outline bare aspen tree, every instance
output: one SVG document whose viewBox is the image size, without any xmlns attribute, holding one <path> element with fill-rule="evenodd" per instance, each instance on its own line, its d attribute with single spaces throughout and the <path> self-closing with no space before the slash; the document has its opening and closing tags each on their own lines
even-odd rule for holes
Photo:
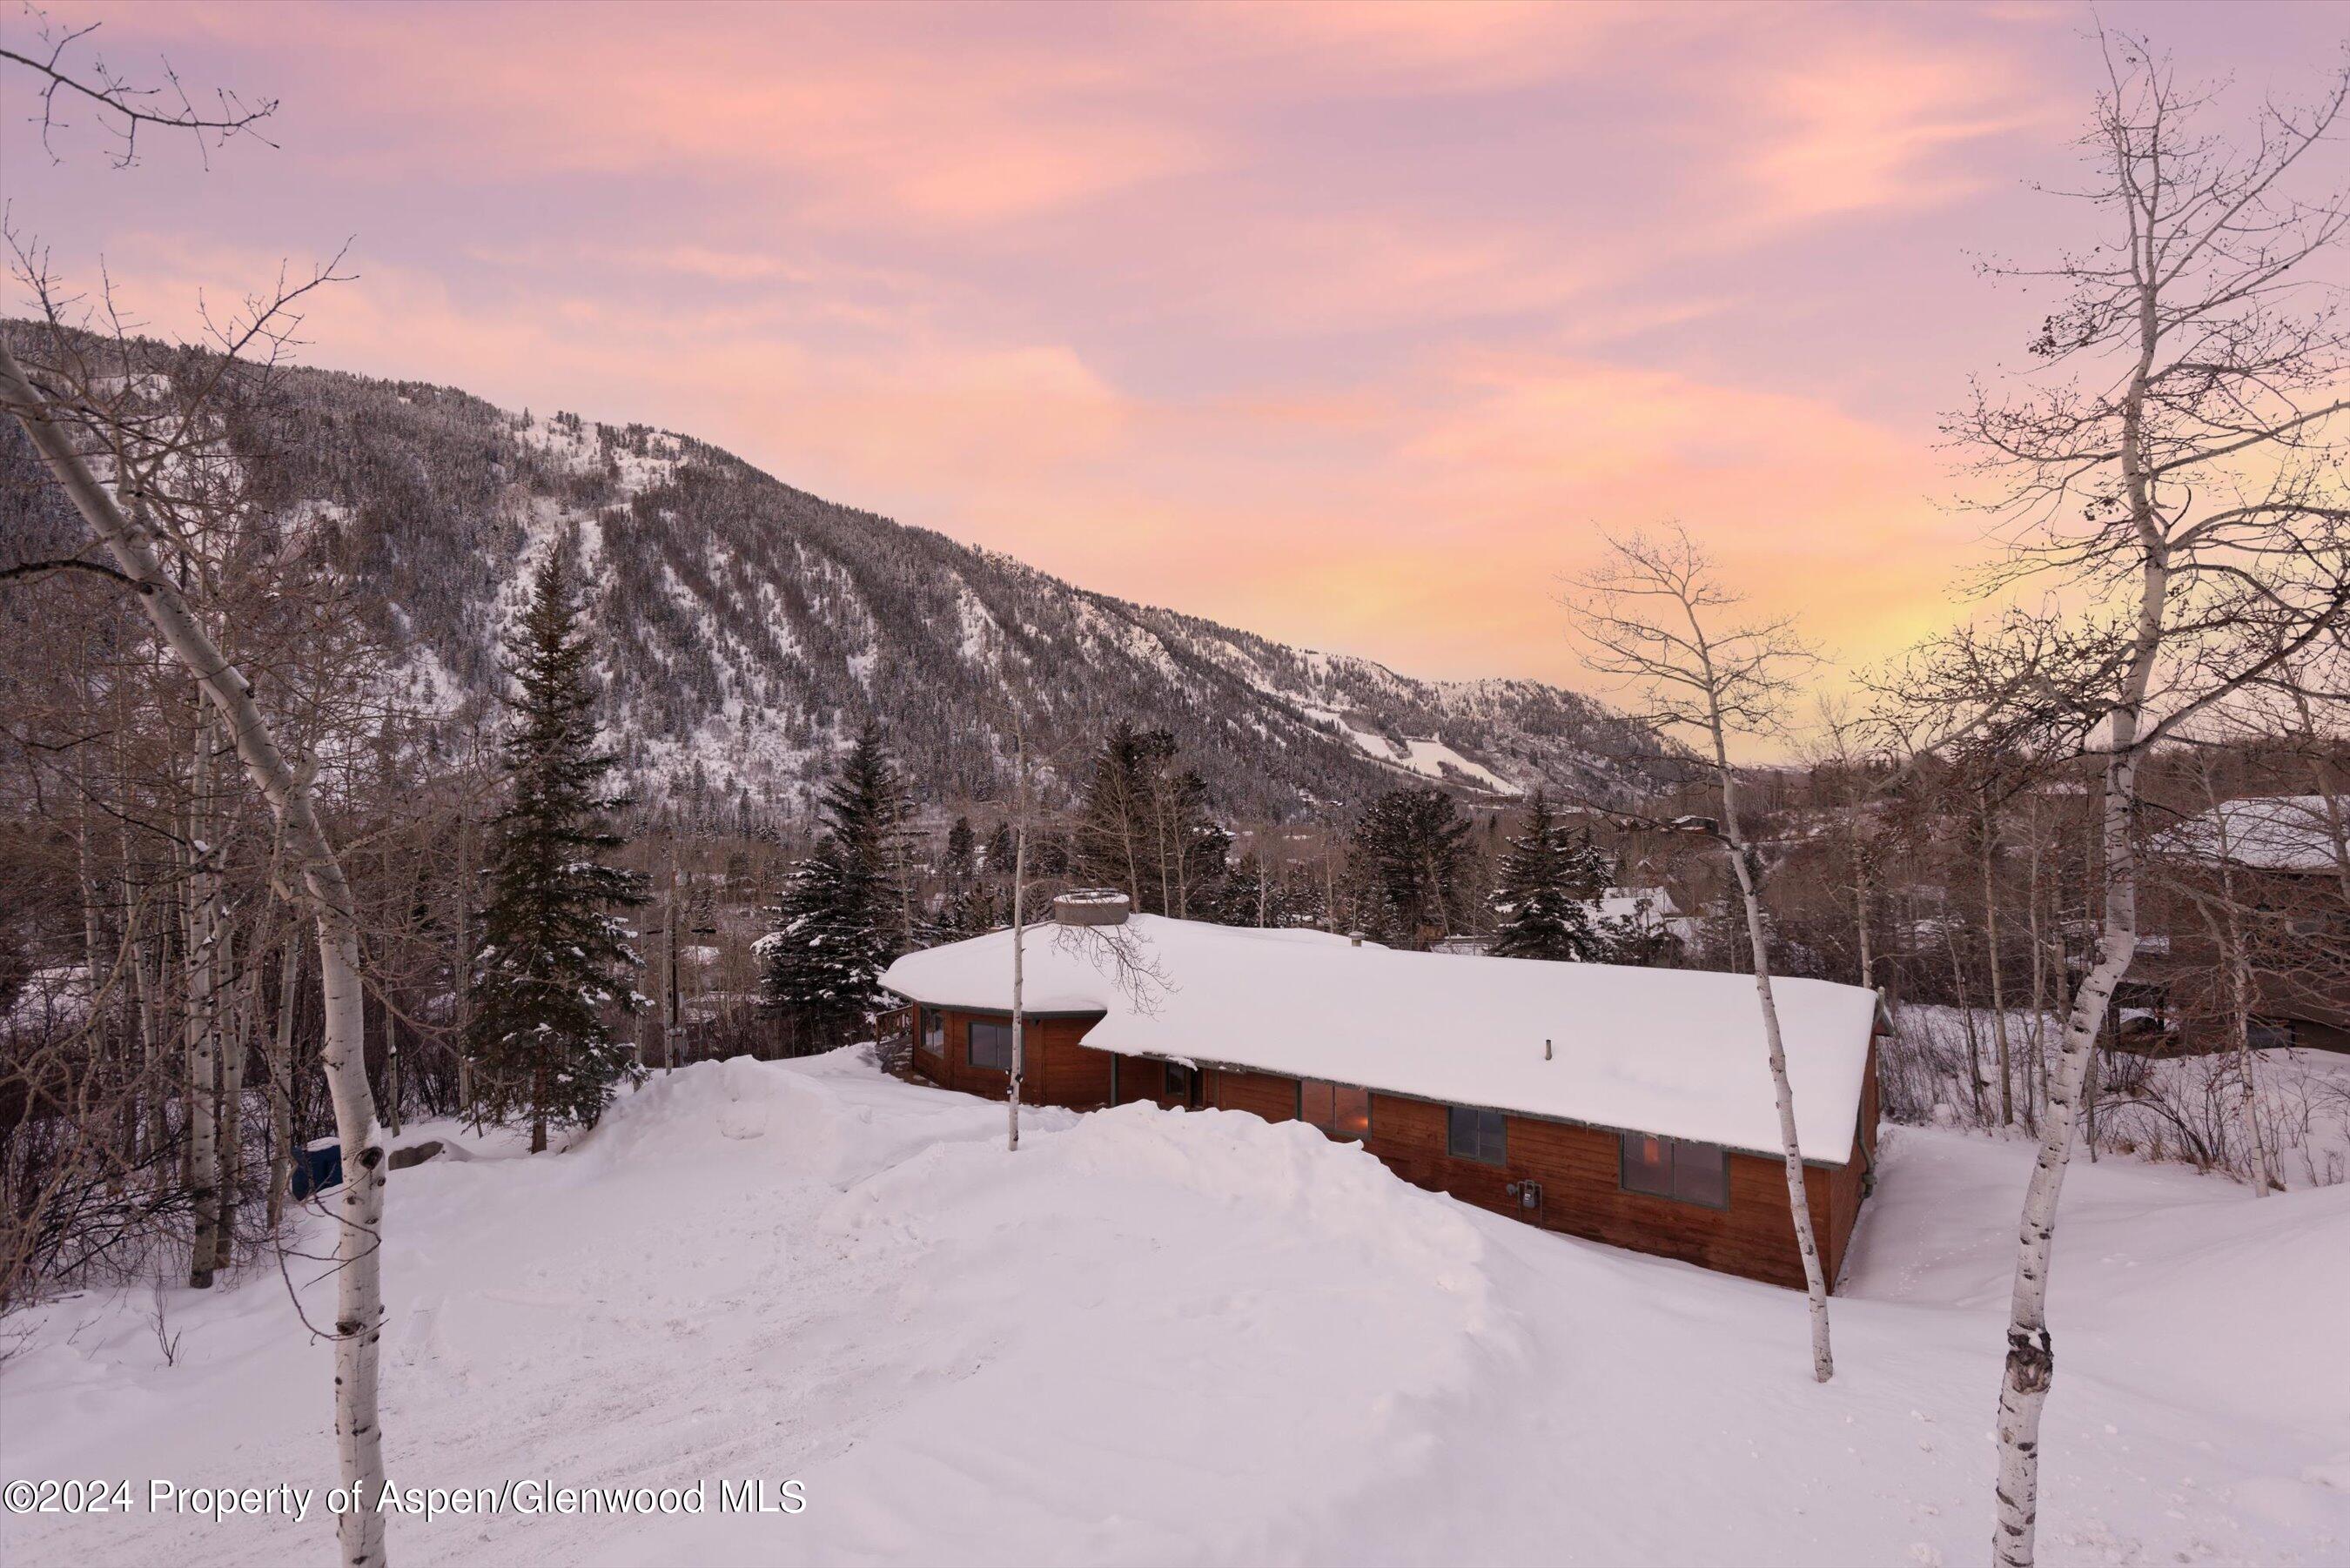
<svg viewBox="0 0 2350 1568">
<path fill-rule="evenodd" d="M 1595 670 L 1631 683 L 1646 707 L 1637 716 L 1656 728 L 1692 730 L 1700 735 L 1721 808 L 1720 822 L 1703 826 L 1723 846 L 1741 901 L 1775 1096 L 1794 1230 L 1809 1297 L 1814 1376 L 1822 1383 L 1833 1376 L 1826 1279 L 1814 1236 L 1759 892 L 1759 863 L 1741 825 L 1738 775 L 1728 756 L 1729 737 L 1774 732 L 1794 693 L 1795 674 L 1816 659 L 1786 620 L 1720 623 L 1742 603 L 1683 528 L 1660 535 L 1612 537 L 1604 565 L 1576 582 L 1572 609 Z"/>
<path fill-rule="evenodd" d="M 2300 306 L 2313 259 L 2340 238 L 2350 207 L 2339 192 L 2308 202 L 2285 189 L 2306 153 L 2332 133 L 2350 84 L 2338 69 L 2311 107 L 2264 104 L 2241 143 L 2198 129 L 2210 98 L 2178 83 L 2169 64 L 2133 38 L 2104 36 L 2107 76 L 2081 142 L 2090 179 L 2075 192 L 2103 225 L 2095 247 L 2039 269 L 1995 269 L 2063 292 L 2032 347 L 2043 368 L 2004 394 L 1980 388 L 1950 431 L 1976 452 L 2012 543 L 2006 576 L 2047 575 L 2071 610 L 2013 611 L 1998 631 L 1953 639 L 1952 683 L 2015 735 L 2037 734 L 2103 766 L 2096 829 L 2105 888 L 2095 956 L 2072 997 L 2021 1220 L 2000 1409 L 1995 1559 L 2011 1568 L 2034 1562 L 2041 1419 L 2055 1368 L 2045 1304 L 2059 1196 L 2113 998 L 2137 950 L 2139 768 L 2151 749 L 2337 628 L 2350 596 L 2335 392 L 2350 365 L 2343 326 L 2324 306 Z M 1988 684 L 1955 678 L 1960 668 L 1993 671 Z"/>
<path fill-rule="evenodd" d="M 131 585 L 158 635 L 199 684 L 252 781 L 276 814 L 318 938 L 326 1013 L 325 1063 L 346 1158 L 338 1248 L 337 1415 L 342 1482 L 370 1496 L 382 1485 L 380 1434 L 377 1415 L 377 1349 L 383 1314 L 379 1251 L 382 1208 L 383 1153 L 365 1070 L 358 934 L 351 890 L 317 813 L 310 784 L 316 765 L 306 758 L 298 768 L 280 749 L 244 676 L 208 634 L 159 555 L 157 529 L 125 512 L 82 456 L 82 441 L 104 445 L 109 431 L 90 430 L 78 414 L 87 398 L 52 396 L 29 380 L 5 342 L 0 342 L 0 404 L 16 418 L 64 491 Z M 369 1507 L 343 1516 L 338 1524 L 346 1563 L 369 1567 L 384 1560 L 382 1516 Z M 117 441 L 112 447 L 117 485 L 138 486 L 148 483 Z M 283 314 L 286 297 L 262 311 L 263 323 Z"/>
<path fill-rule="evenodd" d="M 165 567 L 168 462 L 203 440 L 199 388 L 176 424 L 158 433 L 113 421 L 94 382 L 49 367 L 36 383 L 0 339 L 0 403 L 19 425 L 137 601 L 158 638 L 198 685 L 246 774 L 277 817 L 293 884 L 317 932 L 325 1021 L 323 1060 L 346 1164 L 336 1254 L 336 1413 L 340 1482 L 358 1495 L 374 1496 L 384 1481 L 378 1401 L 378 1348 L 383 1316 L 380 1257 L 384 1157 L 366 1074 L 355 895 L 319 817 L 313 790 L 316 759 L 289 757 L 280 746 L 249 680 L 205 627 L 174 574 Z M 0 58 L 38 78 L 46 145 L 59 97 L 83 100 L 121 140 L 118 164 L 133 161 L 141 128 L 190 134 L 199 144 L 257 132 L 275 103 L 249 108 L 223 93 L 217 110 L 198 110 L 172 79 L 178 107 L 102 71 L 88 79 L 65 68 L 66 53 L 80 34 L 54 36 L 43 26 L 36 53 L 0 49 Z M 279 353 L 289 337 L 293 302 L 331 276 L 331 269 L 252 305 L 246 318 L 223 334 L 220 374 L 257 343 Z M 346 1568 L 379 1568 L 386 1560 L 382 1514 L 359 1506 L 338 1517 L 339 1553 Z M 53 333 L 62 316 L 44 276 L 28 277 Z M 93 473 L 92 457 L 109 468 L 108 483 Z"/>
<path fill-rule="evenodd" d="M 298 922 L 287 919 L 280 958 L 279 988 L 274 1040 L 268 1060 L 271 1156 L 266 1204 L 267 1225 L 273 1235 L 279 1230 L 288 1193 L 293 1158 L 293 1033 L 302 947 Z"/>
</svg>

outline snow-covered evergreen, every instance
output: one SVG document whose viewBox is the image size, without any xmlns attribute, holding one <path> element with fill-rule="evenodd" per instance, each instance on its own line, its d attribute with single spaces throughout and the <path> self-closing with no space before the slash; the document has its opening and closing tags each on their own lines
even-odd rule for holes
<svg viewBox="0 0 2350 1568">
<path fill-rule="evenodd" d="M 938 934 L 914 903 L 909 847 L 910 803 L 900 773 L 875 727 L 867 726 L 845 757 L 839 774 L 821 797 L 827 832 L 813 855 L 796 865 L 775 910 L 775 929 L 758 944 L 764 960 L 764 1003 L 785 1018 L 796 1051 L 823 1050 L 840 1044 L 888 1002 L 878 988 L 878 975 L 891 959 Z"/>
<path fill-rule="evenodd" d="M 1608 887 L 1614 873 L 1607 856 L 1594 844 L 1587 830 L 1576 834 L 1559 819 L 1544 791 L 1537 789 L 1528 800 L 1524 829 L 1513 840 L 1500 867 L 1500 885 L 1489 902 L 1498 919 L 1488 950 L 1500 957 L 1606 962 L 1613 958 L 1608 936 L 1593 916 L 1591 903 Z"/>
<path fill-rule="evenodd" d="M 515 685 L 503 753 L 508 799 L 497 820 L 488 900 L 473 964 L 473 1014 L 466 1037 L 490 1116 L 529 1119 L 534 1150 L 545 1147 L 548 1127 L 594 1123 L 619 1085 L 641 1073 L 632 1045 L 611 1028 L 611 1020 L 645 1005 L 631 981 L 639 964 L 627 923 L 615 912 L 646 902 L 641 877 L 606 862 L 626 841 L 608 826 L 610 814 L 627 803 L 604 788 L 618 760 L 598 750 L 589 646 L 562 554 L 555 551 L 541 565 L 531 602 L 510 648 L 508 669 Z"/>
</svg>

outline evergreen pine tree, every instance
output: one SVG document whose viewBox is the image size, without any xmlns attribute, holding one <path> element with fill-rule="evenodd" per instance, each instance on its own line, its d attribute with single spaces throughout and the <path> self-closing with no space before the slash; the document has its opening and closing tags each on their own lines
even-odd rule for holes
<svg viewBox="0 0 2350 1568">
<path fill-rule="evenodd" d="M 541 566 L 523 623 L 510 645 L 508 669 L 516 685 L 503 755 L 508 800 L 494 825 L 495 841 L 474 971 L 467 1051 L 479 1066 L 488 1113 L 499 1119 L 528 1117 L 533 1152 L 545 1148 L 548 1126 L 593 1124 L 618 1085 L 641 1074 L 631 1047 L 608 1027 L 611 1015 L 634 1013 L 645 1003 L 630 981 L 639 961 L 629 943 L 631 933 L 615 912 L 647 901 L 640 876 L 605 863 L 626 841 L 608 826 L 609 814 L 626 803 L 603 788 L 618 759 L 597 751 L 588 644 L 558 550 Z"/>
<path fill-rule="evenodd" d="M 1466 911 L 1465 881 L 1473 858 L 1470 824 L 1461 816 L 1454 799 L 1440 787 L 1406 787 L 1378 796 L 1358 822 L 1350 848 L 1350 876 L 1358 922 L 1385 942 L 1422 950 L 1451 932 Z"/>
<path fill-rule="evenodd" d="M 1010 875 L 1014 862 L 1015 846 L 1012 826 L 1009 822 L 999 823 L 986 843 L 984 870 L 991 878 L 1000 879 Z"/>
<path fill-rule="evenodd" d="M 869 915 L 879 929 L 895 929 L 899 940 L 890 957 L 917 946 L 914 867 L 910 843 L 913 807 L 899 770 L 885 746 L 879 723 L 868 722 L 842 762 L 839 774 L 821 796 L 820 808 L 846 858 L 869 883 L 875 902 L 861 913 Z"/>
<path fill-rule="evenodd" d="M 788 1022 L 795 1054 L 829 1049 L 847 1042 L 886 1003 L 878 983 L 880 970 L 930 932 L 914 908 L 912 857 L 908 847 L 910 801 L 876 725 L 868 724 L 843 760 L 839 774 L 819 799 L 827 830 L 814 855 L 795 866 L 775 910 L 775 929 L 758 944 L 764 960 L 764 1002 Z"/>
<path fill-rule="evenodd" d="M 880 1005 L 877 976 L 898 950 L 875 916 L 891 914 L 887 888 L 879 887 L 837 837 L 828 837 L 791 872 L 775 909 L 776 930 L 757 944 L 765 961 L 765 1004 L 784 1015 L 791 1034 L 790 1055 L 830 1049 L 846 1041 Z"/>
<path fill-rule="evenodd" d="M 1598 898 L 1606 886 L 1605 858 L 1586 835 L 1575 842 L 1553 811 L 1544 792 L 1538 788 L 1528 800 L 1523 831 L 1510 842 L 1490 906 L 1499 918 L 1489 950 L 1498 957 L 1604 962 L 1608 948 L 1587 900 Z"/>
</svg>

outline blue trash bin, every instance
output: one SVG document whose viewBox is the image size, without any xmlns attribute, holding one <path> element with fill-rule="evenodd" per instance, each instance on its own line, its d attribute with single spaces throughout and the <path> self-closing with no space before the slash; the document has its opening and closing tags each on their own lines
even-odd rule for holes
<svg viewBox="0 0 2350 1568">
<path fill-rule="evenodd" d="M 291 1172 L 293 1197 L 303 1199 L 339 1185 L 344 1180 L 339 1142 L 329 1141 L 301 1149 Z"/>
</svg>

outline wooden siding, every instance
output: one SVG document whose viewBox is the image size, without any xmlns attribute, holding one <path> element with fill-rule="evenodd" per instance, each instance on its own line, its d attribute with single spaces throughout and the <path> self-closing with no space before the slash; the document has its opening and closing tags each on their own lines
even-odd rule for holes
<svg viewBox="0 0 2350 1568">
<path fill-rule="evenodd" d="M 1116 1054 L 1110 1056 L 1115 1064 L 1115 1103 L 1121 1104 L 1147 1101 L 1170 1108 L 1182 1108 L 1167 1092 L 1165 1064 L 1154 1058 Z"/>
<path fill-rule="evenodd" d="M 1110 1093 L 1110 1057 L 1077 1044 L 1099 1016 L 1028 1018 L 1023 1022 L 1024 1101 L 1091 1110 L 1108 1104 Z M 1008 1097 L 1009 1072 L 971 1065 L 968 1031 L 973 1019 L 1008 1023 L 1010 1015 L 941 1008 L 946 1022 L 946 1045 L 943 1060 L 919 1048 L 920 1032 L 912 1063 L 916 1074 L 943 1087 L 997 1100 Z"/>
<path fill-rule="evenodd" d="M 1298 1082 L 1296 1078 L 1233 1069 L 1208 1069 L 1202 1104 L 1211 1107 L 1250 1112 L 1274 1123 L 1296 1118 L 1298 1104 Z"/>
<path fill-rule="evenodd" d="M 1729 1202 L 1721 1208 L 1627 1191 L 1622 1188 L 1620 1133 L 1515 1114 L 1506 1116 L 1505 1158 L 1498 1166 L 1453 1157 L 1448 1151 L 1448 1107 L 1441 1104 L 1374 1091 L 1367 1148 L 1405 1180 L 1551 1230 L 1796 1289 L 1804 1285 L 1789 1213 L 1783 1163 L 1778 1158 L 1732 1151 L 1726 1156 Z M 1143 1100 L 1180 1109 L 1166 1089 L 1166 1068 L 1159 1060 L 1090 1050 L 1079 1044 L 1097 1016 L 1030 1019 L 1026 1028 L 1028 1101 L 1085 1109 Z M 1841 1168 L 1805 1167 L 1806 1195 L 1831 1289 L 1841 1272 L 1874 1166 L 1879 1101 L 1872 1044 L 1852 1156 Z M 1211 1066 L 1200 1072 L 1199 1104 L 1282 1121 L 1297 1116 L 1299 1082 L 1294 1076 Z M 1008 1091 L 1008 1074 L 968 1065 L 968 1026 L 972 1019 L 1005 1016 L 943 1009 L 948 1023 L 945 1062 L 915 1051 L 915 1071 L 943 1086 L 1001 1100 Z M 1538 1205 L 1529 1210 L 1507 1188 L 1530 1180 L 1541 1189 Z"/>
<path fill-rule="evenodd" d="M 1446 1106 L 1375 1093 L 1368 1149 L 1406 1180 L 1555 1231 L 1798 1289 L 1804 1283 L 1789 1211 L 1784 1164 L 1776 1158 L 1732 1151 L 1727 1155 L 1728 1203 L 1724 1208 L 1627 1191 L 1621 1186 L 1621 1134 L 1517 1115 L 1508 1116 L 1504 1162 L 1495 1166 L 1448 1154 Z M 1807 1200 L 1832 1280 L 1858 1208 L 1858 1172 L 1852 1170 L 1848 1200 L 1834 1201 L 1843 1169 L 1806 1167 Z M 1538 1205 L 1529 1209 L 1505 1189 L 1530 1180 L 1541 1189 Z"/>
</svg>

